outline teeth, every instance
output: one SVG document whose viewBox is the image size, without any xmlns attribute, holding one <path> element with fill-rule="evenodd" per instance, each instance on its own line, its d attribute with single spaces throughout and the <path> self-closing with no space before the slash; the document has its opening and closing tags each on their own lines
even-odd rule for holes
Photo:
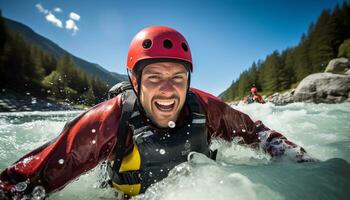
<svg viewBox="0 0 350 200">
<path fill-rule="evenodd" d="M 175 103 L 175 100 L 170 100 L 172 101 L 166 100 L 157 100 L 156 103 L 160 105 L 167 106 L 171 105 Z"/>
</svg>

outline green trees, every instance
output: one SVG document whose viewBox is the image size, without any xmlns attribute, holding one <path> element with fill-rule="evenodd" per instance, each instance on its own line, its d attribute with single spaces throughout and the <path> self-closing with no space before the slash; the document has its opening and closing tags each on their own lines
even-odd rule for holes
<svg viewBox="0 0 350 200">
<path fill-rule="evenodd" d="M 266 95 L 269 95 L 275 92 L 283 91 L 294 86 L 309 74 L 323 71 L 330 60 L 338 56 L 350 58 L 350 5 L 345 1 L 341 7 L 337 6 L 333 11 L 326 10 L 322 12 L 315 24 L 311 24 L 307 33 L 302 35 L 300 42 L 296 47 L 286 49 L 280 53 L 276 51 L 267 56 L 265 60 L 252 65 L 249 69 L 243 72 L 220 97 L 227 101 L 238 100 L 249 93 L 249 88 L 253 85 L 257 87 L 259 91 Z"/>
<path fill-rule="evenodd" d="M 19 33 L 10 32 L 6 27 L 5 21 L 0 15 L 0 89 L 8 89 L 15 92 L 25 94 L 29 93 L 38 97 L 46 97 L 75 104 L 93 105 L 106 99 L 108 89 L 105 83 L 95 77 L 92 77 L 78 68 L 73 61 L 70 55 L 66 54 L 60 58 L 55 57 L 46 53 L 38 47 L 25 41 Z"/>
<path fill-rule="evenodd" d="M 350 59 L 350 38 L 346 40 L 340 45 L 338 55 L 338 57 L 345 57 L 349 59 Z"/>
<path fill-rule="evenodd" d="M 106 96 L 108 89 L 106 85 L 96 77 L 91 77 L 81 70 L 78 69 L 75 65 L 70 55 L 66 54 L 57 61 L 57 69 L 53 71 L 47 76 L 43 79 L 42 83 L 46 90 L 50 94 L 57 99 L 63 100 L 70 103 L 76 103 L 88 105 L 93 105 L 104 100 Z"/>
</svg>

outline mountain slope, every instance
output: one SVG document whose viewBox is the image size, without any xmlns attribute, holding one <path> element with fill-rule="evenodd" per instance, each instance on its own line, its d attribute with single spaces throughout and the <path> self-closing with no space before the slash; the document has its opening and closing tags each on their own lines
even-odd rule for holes
<svg viewBox="0 0 350 200">
<path fill-rule="evenodd" d="M 99 77 L 102 81 L 106 82 L 110 87 L 117 83 L 123 81 L 127 80 L 127 77 L 128 76 L 108 71 L 99 65 L 97 64 L 88 62 L 80 58 L 73 55 L 66 51 L 50 40 L 36 33 L 29 27 L 21 23 L 5 18 L 4 18 L 8 28 L 12 31 L 20 33 L 28 42 L 36 44 L 38 46 L 48 53 L 52 54 L 58 59 L 66 53 L 72 56 L 73 60 L 78 67 L 86 72 L 91 75 Z"/>
</svg>

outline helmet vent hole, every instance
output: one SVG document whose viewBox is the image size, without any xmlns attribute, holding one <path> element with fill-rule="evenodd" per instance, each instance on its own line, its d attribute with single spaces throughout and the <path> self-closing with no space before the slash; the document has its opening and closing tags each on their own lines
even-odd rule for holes
<svg viewBox="0 0 350 200">
<path fill-rule="evenodd" d="M 167 39 L 163 41 L 163 45 L 165 49 L 166 48 L 169 49 L 173 47 L 173 45 L 171 41 Z"/>
<path fill-rule="evenodd" d="M 152 43 L 153 42 L 149 39 L 145 39 L 147 40 L 144 40 L 142 44 L 143 48 L 147 49 L 151 47 Z"/>
<path fill-rule="evenodd" d="M 181 45 L 183 50 L 186 52 L 188 51 L 188 46 L 183 42 Z"/>
</svg>

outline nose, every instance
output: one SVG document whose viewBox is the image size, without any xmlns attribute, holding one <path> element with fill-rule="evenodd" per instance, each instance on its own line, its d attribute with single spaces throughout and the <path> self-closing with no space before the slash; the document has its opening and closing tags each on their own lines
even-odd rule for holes
<svg viewBox="0 0 350 200">
<path fill-rule="evenodd" d="M 159 89 L 161 93 L 167 94 L 168 93 L 172 93 L 174 90 L 174 88 L 171 80 L 170 79 L 166 79 L 168 80 L 165 80 L 161 83 L 160 88 L 161 89 Z"/>
</svg>

